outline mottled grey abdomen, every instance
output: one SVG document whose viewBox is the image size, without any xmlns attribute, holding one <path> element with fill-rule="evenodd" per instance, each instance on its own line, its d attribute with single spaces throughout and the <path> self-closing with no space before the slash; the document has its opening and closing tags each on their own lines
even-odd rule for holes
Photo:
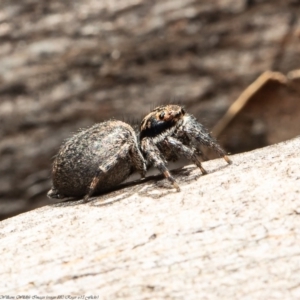
<svg viewBox="0 0 300 300">
<path fill-rule="evenodd" d="M 132 161 L 130 157 L 120 155 L 120 149 L 127 143 L 131 146 L 131 140 L 137 138 L 132 134 L 131 127 L 127 124 L 120 121 L 110 121 L 98 124 L 77 134 L 68 140 L 61 148 L 53 164 L 52 178 L 53 186 L 48 195 L 55 198 L 55 192 L 59 198 L 66 197 L 80 197 L 86 195 L 89 188 L 100 167 L 104 168 L 106 172 L 100 171 L 99 180 L 95 190 L 96 193 L 102 192 L 108 190 L 117 185 L 126 179 L 134 169 Z M 116 158 L 118 162 L 110 166 L 110 162 L 115 161 Z"/>
</svg>

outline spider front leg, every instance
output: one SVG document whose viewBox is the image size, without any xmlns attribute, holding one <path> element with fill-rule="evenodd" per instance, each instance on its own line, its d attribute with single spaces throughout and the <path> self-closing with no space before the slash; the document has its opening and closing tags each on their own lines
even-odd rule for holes
<svg viewBox="0 0 300 300">
<path fill-rule="evenodd" d="M 227 155 L 225 151 L 210 134 L 206 128 L 201 124 L 193 117 L 192 116 L 188 116 L 188 121 L 184 123 L 184 128 L 182 131 L 182 133 L 187 135 L 191 140 L 193 139 L 197 141 L 200 147 L 200 145 L 204 145 L 210 148 L 211 148 L 221 156 L 229 164 L 233 163 L 232 162 Z"/>
<path fill-rule="evenodd" d="M 169 146 L 170 147 L 176 150 L 179 155 L 184 157 L 191 161 L 199 167 L 202 173 L 203 174 L 207 174 L 207 171 L 203 168 L 201 163 L 194 151 L 189 148 L 183 144 L 183 143 L 176 139 L 172 137 L 167 137 L 167 139 L 166 140 Z"/>
<path fill-rule="evenodd" d="M 144 154 L 149 165 L 152 165 L 156 167 L 176 189 L 179 193 L 180 189 L 180 188 L 174 177 L 173 178 L 166 166 L 166 164 L 162 158 L 161 158 L 159 149 L 157 147 L 151 139 L 145 138 L 144 138 L 141 143 L 141 147 L 143 154 Z"/>
</svg>

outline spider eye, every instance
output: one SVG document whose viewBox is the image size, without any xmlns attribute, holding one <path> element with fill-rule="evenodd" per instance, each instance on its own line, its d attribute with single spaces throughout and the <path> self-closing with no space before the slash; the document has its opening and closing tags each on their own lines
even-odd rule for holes
<svg viewBox="0 0 300 300">
<path fill-rule="evenodd" d="M 182 115 L 186 114 L 185 113 L 185 111 L 182 107 L 181 110 Z"/>
<path fill-rule="evenodd" d="M 159 116 L 160 119 L 162 120 L 164 118 L 165 114 L 164 112 L 161 112 Z"/>
</svg>

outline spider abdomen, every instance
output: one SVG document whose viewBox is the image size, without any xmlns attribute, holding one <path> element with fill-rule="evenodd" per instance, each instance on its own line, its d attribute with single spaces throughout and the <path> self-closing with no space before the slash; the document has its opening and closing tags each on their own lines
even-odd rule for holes
<svg viewBox="0 0 300 300">
<path fill-rule="evenodd" d="M 52 177 L 53 188 L 49 191 L 48 196 L 52 198 L 75 197 L 81 197 L 91 193 L 99 193 L 110 189 L 127 179 L 134 169 L 137 169 L 144 175 L 146 171 L 146 166 L 143 158 L 138 148 L 136 136 L 130 125 L 120 121 L 107 121 L 93 126 L 73 136 L 62 146 L 57 155 L 53 164 Z"/>
</svg>

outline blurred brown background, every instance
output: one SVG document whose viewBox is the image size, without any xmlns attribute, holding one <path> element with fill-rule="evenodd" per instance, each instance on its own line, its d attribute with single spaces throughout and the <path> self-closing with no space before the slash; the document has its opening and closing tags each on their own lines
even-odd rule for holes
<svg viewBox="0 0 300 300">
<path fill-rule="evenodd" d="M 285 73 L 300 67 L 300 1 L 294 0 L 244 0 L 183 1 L 171 0 L 161 1 L 139 0 L 120 1 L 76 0 L 3 0 L 0 4 L 0 208 L 0 220 L 48 202 L 45 194 L 50 187 L 50 169 L 52 160 L 63 140 L 81 128 L 106 119 L 139 120 L 155 105 L 170 102 L 180 102 L 205 125 L 211 129 L 245 88 L 266 70 L 275 70 Z M 248 150 L 287 138 L 300 132 L 293 118 L 299 110 L 299 92 L 273 83 L 258 95 L 245 116 L 236 118 L 235 130 L 224 130 L 219 139 L 229 152 L 233 153 Z M 274 134 L 284 127 L 285 119 L 290 126 L 283 130 L 288 135 L 273 138 Z M 281 103 L 289 103 L 285 111 Z M 264 117 L 274 122 L 265 122 Z"/>
</svg>

